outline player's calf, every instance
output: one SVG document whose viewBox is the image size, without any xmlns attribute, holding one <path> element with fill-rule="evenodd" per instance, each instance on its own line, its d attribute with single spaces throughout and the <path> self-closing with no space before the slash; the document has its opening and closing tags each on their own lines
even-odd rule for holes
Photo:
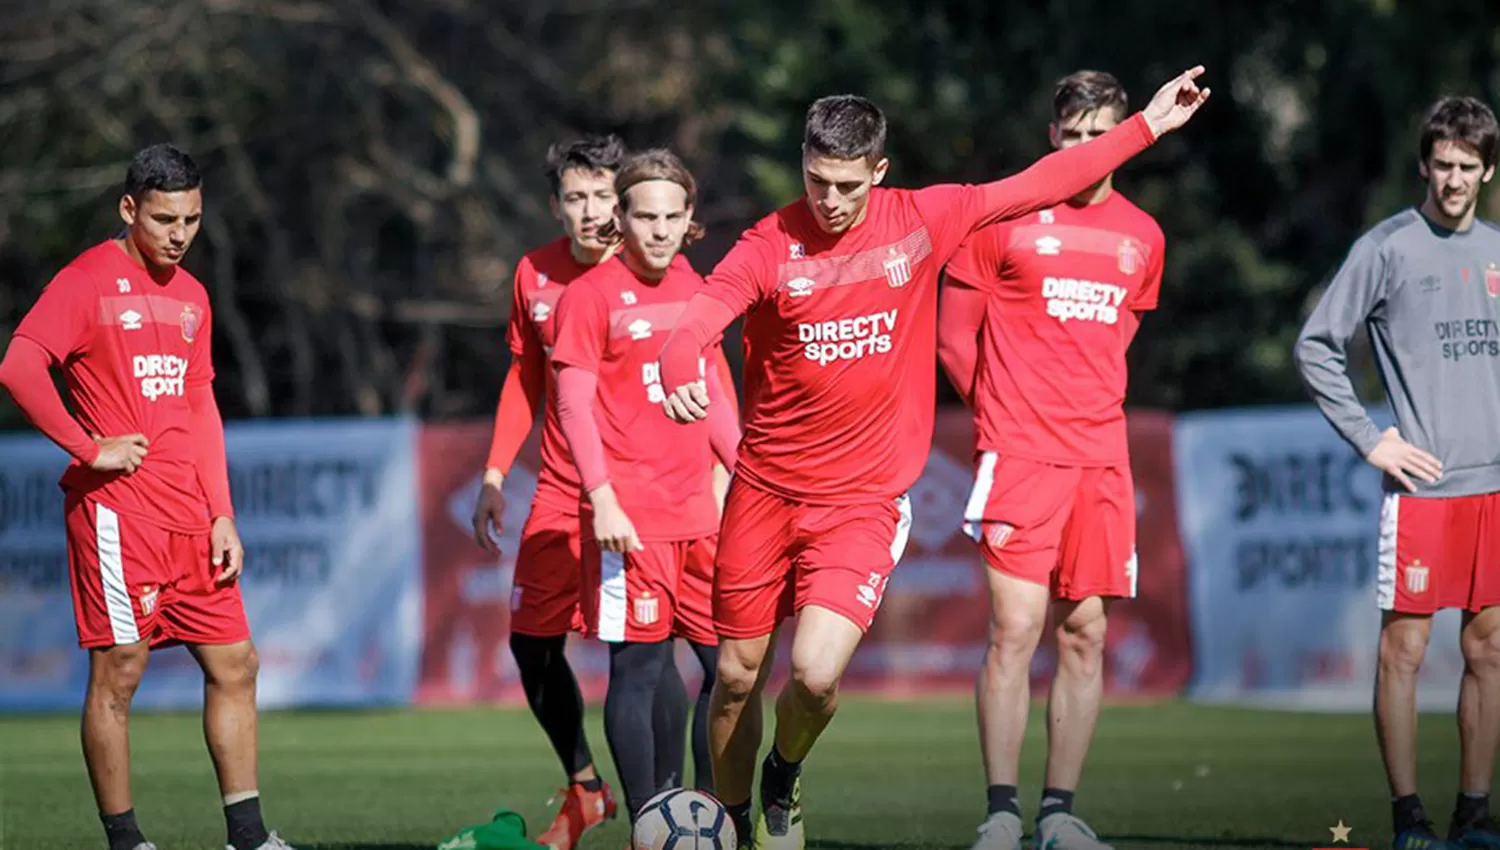
<svg viewBox="0 0 1500 850">
<path fill-rule="evenodd" d="M 130 778 L 128 727 L 130 707 L 148 662 L 149 650 L 145 641 L 124 645 L 92 649 L 89 654 L 90 672 L 82 719 L 82 738 L 84 757 L 110 850 L 131 850 L 146 843 L 133 811 Z"/>
</svg>

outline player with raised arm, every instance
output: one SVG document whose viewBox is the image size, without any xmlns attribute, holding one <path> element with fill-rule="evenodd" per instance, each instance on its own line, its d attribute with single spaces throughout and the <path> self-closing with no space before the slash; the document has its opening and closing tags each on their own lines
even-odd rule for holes
<svg viewBox="0 0 1500 850">
<path fill-rule="evenodd" d="M 879 606 L 887 578 L 901 554 L 910 520 L 905 493 L 919 476 L 929 452 L 934 425 L 937 273 L 974 228 L 1062 203 L 1191 118 L 1209 96 L 1196 82 L 1203 69 L 1197 66 L 1164 85 L 1148 107 L 1096 141 L 1054 153 L 1017 176 L 984 185 L 944 185 L 915 190 L 877 188 L 887 174 L 885 117 L 871 101 L 850 95 L 821 98 L 808 110 L 803 149 L 805 196 L 764 219 L 743 235 L 690 304 L 660 355 L 663 384 L 670 389 L 664 412 L 678 422 L 706 418 L 711 407 L 696 367 L 700 354 L 738 314 L 746 314 L 745 434 L 726 505 L 714 582 L 714 617 L 722 644 L 711 726 L 717 790 L 743 836 L 749 836 L 750 798 L 761 731 L 759 701 L 772 634 L 782 619 L 796 615 L 789 686 L 777 697 L 775 741 L 763 764 L 755 842 L 762 849 L 803 846 L 799 766 L 835 713 L 839 680 Z"/>
<path fill-rule="evenodd" d="M 290 850 L 290 846 L 263 824 L 257 787 L 256 686 L 258 663 L 237 582 L 244 565 L 230 493 L 223 425 L 213 391 L 212 313 L 204 286 L 180 265 L 198 231 L 202 216 L 201 176 L 190 156 L 166 144 L 138 151 L 128 168 L 119 208 L 125 231 L 83 252 L 56 275 L 20 323 L 0 365 L 0 381 L 32 424 L 73 458 L 62 478 L 70 579 L 80 646 L 89 652 L 89 677 L 82 715 L 83 754 L 110 850 L 151 850 L 134 813 L 130 776 L 129 709 L 153 649 L 184 644 L 204 672 L 204 733 L 221 792 L 230 850 Z M 76 420 L 53 385 L 51 369 L 61 370 Z"/>
<path fill-rule="evenodd" d="M 589 634 L 610 644 L 610 676 L 605 708 L 605 727 L 632 820 L 664 782 L 652 720 L 659 683 L 672 661 L 672 637 L 685 637 L 705 662 L 705 676 L 712 677 L 714 657 L 703 650 L 717 644 L 712 615 L 712 562 L 720 514 L 711 472 L 712 456 L 731 466 L 739 434 L 716 369 L 707 371 L 707 390 L 718 403 L 711 418 L 684 431 L 654 412 L 665 398 L 656 363 L 661 339 L 671 332 L 689 299 L 703 287 L 702 278 L 677 256 L 686 241 L 702 231 L 692 219 L 697 190 L 691 173 L 667 150 L 651 150 L 631 156 L 617 175 L 618 221 L 624 244 L 619 257 L 605 262 L 573 284 L 560 302 L 554 364 L 557 374 L 559 418 L 580 475 L 584 494 L 584 612 Z M 670 733 L 683 739 L 685 728 Z"/>
<path fill-rule="evenodd" d="M 1127 382 L 1126 352 L 1145 312 L 1156 308 L 1163 266 L 1164 239 L 1156 221 L 1115 190 L 1108 175 L 1064 203 L 975 232 L 947 268 L 939 305 L 939 356 L 953 383 L 975 413 L 977 473 L 963 522 L 986 561 L 992 632 L 976 693 L 989 808 L 975 850 L 1018 850 L 1024 833 L 1018 797 L 1019 761 L 1027 721 L 1031 662 L 1053 601 L 1059 657 L 1048 701 L 1048 754 L 1034 845 L 1052 850 L 1109 850 L 1071 809 L 1102 702 L 1107 616 L 1111 599 L 1135 596 L 1135 502 L 1123 406 Z M 1080 70 L 1055 84 L 1050 140 L 1057 149 L 1083 144 L 1108 132 L 1128 115 L 1125 90 L 1111 74 Z"/>
<path fill-rule="evenodd" d="M 567 635 L 582 628 L 579 600 L 580 583 L 579 481 L 558 421 L 549 360 L 556 337 L 555 313 L 560 297 L 575 280 L 613 254 L 618 246 L 603 231 L 615 208 L 614 177 L 627 152 L 622 141 L 613 135 L 588 137 L 549 148 L 546 164 L 552 214 L 561 222 L 564 235 L 525 255 L 517 265 L 507 337 L 512 359 L 498 403 L 491 447 L 473 519 L 475 541 L 496 556 L 504 511 L 503 483 L 540 410 L 543 414 L 539 472 L 528 519 L 521 533 L 512 582 L 510 644 L 529 707 L 548 737 L 569 779 L 560 810 L 536 841 L 555 850 L 571 850 L 583 834 L 617 813 L 610 787 L 596 770 L 584 728 L 584 701 L 565 652 Z"/>
<path fill-rule="evenodd" d="M 1500 350 L 1495 331 L 1500 319 L 1500 229 L 1475 217 L 1481 186 L 1492 178 L 1500 148 L 1500 128 L 1490 107 L 1471 97 L 1441 98 L 1428 113 L 1420 136 L 1418 170 L 1427 187 L 1424 202 L 1382 221 L 1357 240 L 1300 333 L 1294 352 L 1301 376 L 1325 417 L 1358 454 L 1384 473 L 1375 600 L 1382 612 L 1374 706 L 1379 743 L 1392 798 L 1396 850 L 1438 850 L 1445 847 L 1500 848 L 1500 826 L 1487 810 L 1500 729 L 1500 432 Z M 1445 844 L 1437 838 L 1417 792 L 1417 680 L 1436 610 L 1462 609 L 1461 648 L 1465 663 L 1458 701 L 1460 788 Z M 1347 371 L 1347 344 L 1361 326 L 1367 329 L 1396 424 L 1382 432 L 1365 411 Z"/>
</svg>

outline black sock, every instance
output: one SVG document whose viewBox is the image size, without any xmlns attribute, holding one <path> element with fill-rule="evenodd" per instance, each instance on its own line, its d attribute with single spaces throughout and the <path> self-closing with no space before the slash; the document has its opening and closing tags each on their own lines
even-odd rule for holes
<svg viewBox="0 0 1500 850">
<path fill-rule="evenodd" d="M 692 649 L 703 671 L 703 678 L 693 711 L 691 735 L 695 788 L 713 794 L 715 790 L 709 738 L 709 722 L 711 693 L 716 680 L 718 651 L 718 646 L 692 643 Z"/>
<path fill-rule="evenodd" d="M 689 706 L 685 687 L 679 670 L 671 654 L 675 646 L 668 640 L 668 655 L 662 667 L 660 683 L 653 697 L 653 729 L 655 740 L 655 771 L 656 791 L 683 786 Z"/>
<path fill-rule="evenodd" d="M 259 796 L 224 806 L 228 837 L 227 842 L 237 850 L 255 850 L 268 840 L 269 833 L 264 825 L 261 813 Z"/>
<path fill-rule="evenodd" d="M 635 822 L 636 814 L 656 792 L 656 752 L 654 726 L 654 696 L 661 680 L 663 665 L 670 659 L 671 647 L 668 642 L 611 644 L 610 649 L 610 674 L 604 709 L 605 732 L 621 784 L 631 824 Z"/>
<path fill-rule="evenodd" d="M 783 758 L 774 743 L 762 765 L 761 791 L 764 803 L 770 801 L 790 802 L 793 785 L 800 772 L 801 762 L 791 762 Z"/>
<path fill-rule="evenodd" d="M 1488 793 L 1480 793 L 1462 792 L 1458 794 L 1452 819 L 1454 823 L 1466 828 L 1488 816 L 1488 807 L 1489 797 Z"/>
<path fill-rule="evenodd" d="M 1073 791 L 1048 787 L 1043 790 L 1040 808 L 1038 815 L 1038 820 L 1055 813 L 1071 813 L 1074 795 Z"/>
<path fill-rule="evenodd" d="M 583 727 L 584 703 L 576 678 L 565 655 L 566 635 L 542 638 L 512 633 L 510 643 L 529 707 L 543 729 L 561 762 L 566 774 L 570 776 L 594 763 Z"/>
<path fill-rule="evenodd" d="M 136 821 L 134 810 L 130 809 L 122 813 L 111 815 L 106 815 L 101 813 L 100 817 L 109 842 L 110 850 L 132 850 L 141 843 L 145 843 L 145 839 Z"/>
<path fill-rule="evenodd" d="M 1399 834 L 1430 820 L 1423 809 L 1419 795 L 1413 794 L 1393 799 L 1392 804 L 1394 832 Z"/>
<path fill-rule="evenodd" d="M 750 799 L 740 804 L 726 804 L 725 807 L 736 829 L 738 846 L 744 847 L 750 845 L 752 827 L 750 818 L 751 806 Z"/>
<path fill-rule="evenodd" d="M 987 809 L 987 816 L 1003 812 L 1010 812 L 1019 817 L 1021 813 L 1019 808 L 1018 789 L 1016 785 L 989 785 L 987 789 L 988 804 Z"/>
<path fill-rule="evenodd" d="M 602 778 L 596 775 L 594 778 L 574 782 L 588 791 L 598 793 L 603 787 L 603 782 Z"/>
</svg>

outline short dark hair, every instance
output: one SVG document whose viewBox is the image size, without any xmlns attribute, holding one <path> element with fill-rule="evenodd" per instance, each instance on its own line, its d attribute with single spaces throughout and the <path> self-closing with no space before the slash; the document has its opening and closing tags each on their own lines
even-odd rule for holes
<svg viewBox="0 0 1500 850">
<path fill-rule="evenodd" d="M 1128 110 L 1128 96 L 1117 78 L 1108 72 L 1089 70 L 1081 70 L 1061 78 L 1055 85 L 1053 96 L 1053 116 L 1055 122 L 1061 123 L 1077 115 L 1098 110 L 1106 107 L 1115 109 L 1117 118 L 1124 119 Z"/>
<path fill-rule="evenodd" d="M 869 159 L 878 161 L 883 155 L 887 132 L 887 121 L 881 110 L 871 100 L 855 95 L 834 95 L 817 99 L 808 109 L 805 126 L 804 147 L 810 154 L 841 160 Z"/>
<path fill-rule="evenodd" d="M 1500 125 L 1490 107 L 1475 97 L 1448 96 L 1440 99 L 1431 107 L 1426 117 L 1420 139 L 1421 162 L 1427 162 L 1436 143 L 1442 141 L 1462 143 L 1476 149 L 1486 168 L 1495 165 L 1500 149 Z"/>
<path fill-rule="evenodd" d="M 579 169 L 591 173 L 602 171 L 618 172 L 628 153 L 622 140 L 614 134 L 603 135 L 593 134 L 569 143 L 555 143 L 549 147 L 546 159 L 546 175 L 549 181 L 551 192 L 555 195 L 559 192 L 563 173 L 571 169 Z"/>
<path fill-rule="evenodd" d="M 188 154 L 169 144 L 163 143 L 144 148 L 135 155 L 127 169 L 124 192 L 139 202 L 150 191 L 169 192 L 180 192 L 200 188 L 202 181 L 197 165 Z"/>
</svg>

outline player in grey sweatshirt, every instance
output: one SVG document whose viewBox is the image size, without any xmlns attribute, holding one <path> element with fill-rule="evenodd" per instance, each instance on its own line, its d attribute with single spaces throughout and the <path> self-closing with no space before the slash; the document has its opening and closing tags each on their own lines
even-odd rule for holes
<svg viewBox="0 0 1500 850">
<path fill-rule="evenodd" d="M 1500 148 L 1500 128 L 1491 109 L 1473 98 L 1444 98 L 1429 112 L 1420 141 L 1420 172 L 1428 187 L 1424 203 L 1381 222 L 1357 241 L 1302 330 L 1294 350 L 1298 367 L 1311 395 L 1332 425 L 1368 463 L 1383 471 L 1386 491 L 1381 513 L 1377 602 L 1383 611 L 1375 691 L 1376 726 L 1392 794 L 1396 850 L 1440 850 L 1457 847 L 1500 849 L 1500 829 L 1488 812 L 1488 796 L 1500 732 L 1500 229 L 1475 217 L 1480 187 L 1491 178 Z M 1437 839 L 1416 791 L 1416 682 L 1435 610 L 1463 609 L 1462 650 L 1466 663 L 1458 706 L 1461 747 L 1461 785 L 1446 843 Z M 1368 416 L 1347 373 L 1347 344 L 1361 325 L 1367 329 L 1397 425 L 1382 433 Z"/>
</svg>

